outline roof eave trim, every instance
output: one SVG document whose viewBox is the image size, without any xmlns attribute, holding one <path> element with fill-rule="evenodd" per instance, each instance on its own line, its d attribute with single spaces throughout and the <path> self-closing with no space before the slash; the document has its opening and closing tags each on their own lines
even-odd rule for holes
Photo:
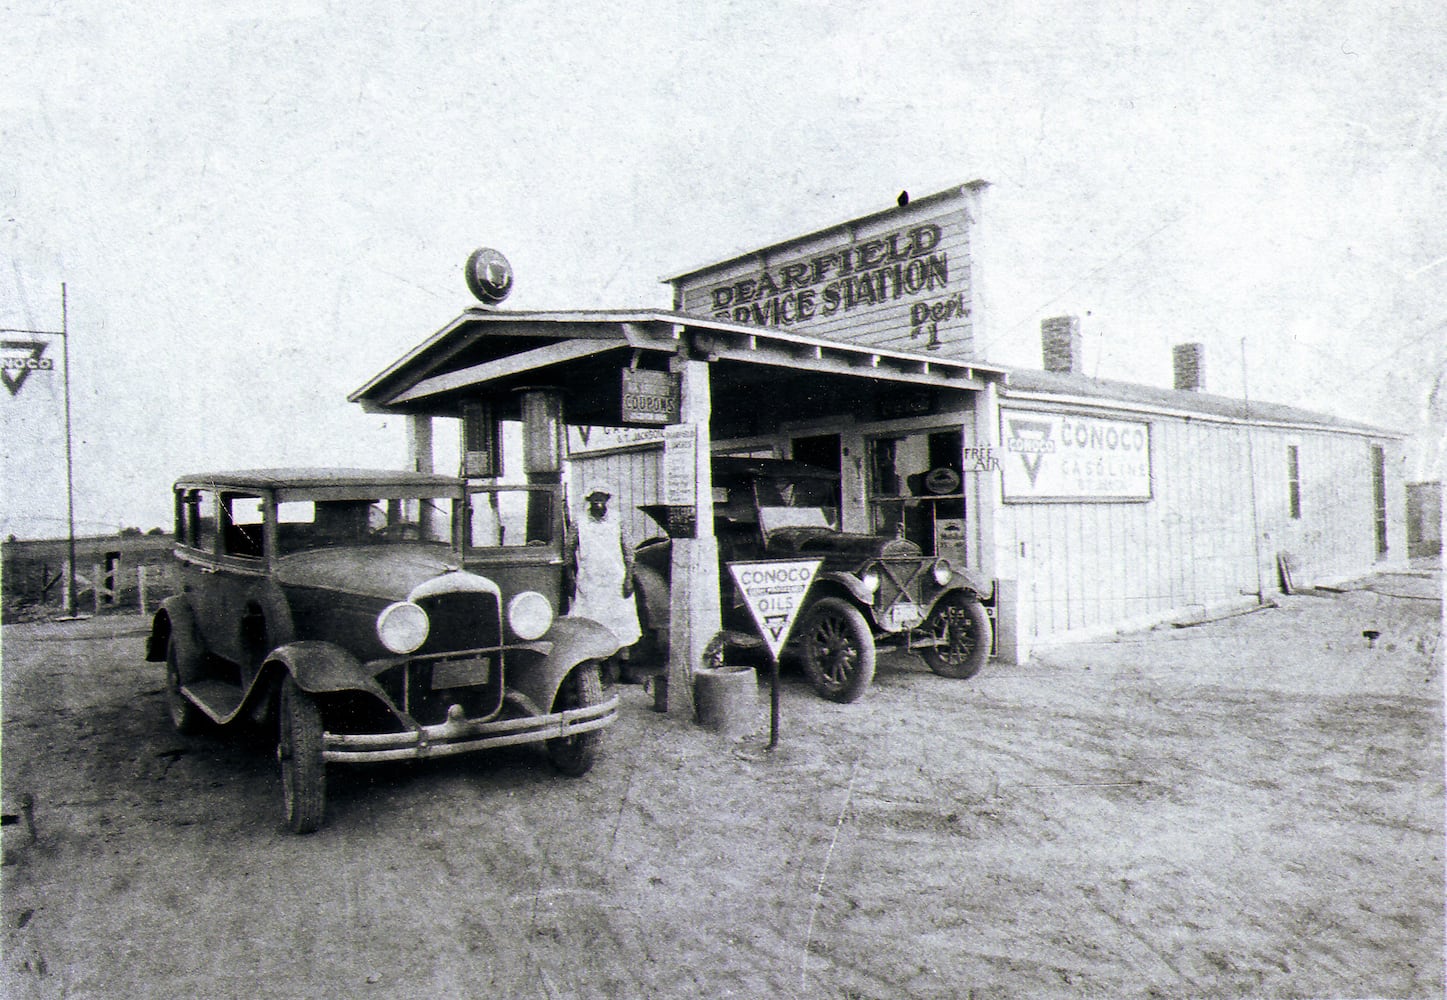
<svg viewBox="0 0 1447 1000">
<path fill-rule="evenodd" d="M 1007 387 L 1000 395 L 1000 406 L 1015 400 L 1177 417 L 1193 420 L 1242 425 L 1269 426 L 1279 428 L 1341 433 L 1357 436 L 1387 438 L 1400 441 L 1408 437 L 1404 432 L 1358 424 L 1336 424 L 1275 418 L 1256 415 L 1250 417 L 1211 413 L 1137 401 L 1128 401 L 1091 396 L 1065 395 L 1032 390 L 1015 390 Z"/>
</svg>

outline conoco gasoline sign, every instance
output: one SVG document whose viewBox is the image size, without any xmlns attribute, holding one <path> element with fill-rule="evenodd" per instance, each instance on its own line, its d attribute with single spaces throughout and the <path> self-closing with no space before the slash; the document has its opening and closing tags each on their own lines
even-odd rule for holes
<svg viewBox="0 0 1447 1000">
<path fill-rule="evenodd" d="M 900 206 L 672 278 L 676 303 L 684 312 L 753 325 L 774 327 L 871 347 L 916 351 L 940 351 L 956 358 L 971 358 L 974 351 L 971 234 L 983 182 L 974 183 L 911 201 L 901 195 Z"/>
</svg>

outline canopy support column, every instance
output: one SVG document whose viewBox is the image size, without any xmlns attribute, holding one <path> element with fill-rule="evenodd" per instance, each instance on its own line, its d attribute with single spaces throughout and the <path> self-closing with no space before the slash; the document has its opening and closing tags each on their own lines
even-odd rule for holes
<svg viewBox="0 0 1447 1000">
<path fill-rule="evenodd" d="M 695 428 L 693 495 L 696 529 L 694 538 L 674 538 L 672 545 L 669 660 L 667 666 L 667 709 L 669 714 L 694 717 L 693 677 L 708 643 L 720 630 L 718 550 L 714 533 L 710 455 L 711 445 L 709 426 L 711 407 L 709 363 L 675 357 L 671 367 L 681 375 L 680 423 Z"/>
</svg>

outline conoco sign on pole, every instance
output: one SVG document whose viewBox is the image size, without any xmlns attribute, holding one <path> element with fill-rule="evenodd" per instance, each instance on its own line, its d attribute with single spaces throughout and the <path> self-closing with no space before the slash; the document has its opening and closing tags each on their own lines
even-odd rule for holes
<svg viewBox="0 0 1447 1000">
<path fill-rule="evenodd" d="M 823 560 L 730 562 L 728 568 L 775 661 L 787 639 L 813 579 Z"/>
</svg>

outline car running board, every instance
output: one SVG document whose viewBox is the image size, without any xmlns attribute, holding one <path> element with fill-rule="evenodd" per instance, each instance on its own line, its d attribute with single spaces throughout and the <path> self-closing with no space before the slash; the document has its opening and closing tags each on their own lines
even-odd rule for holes
<svg viewBox="0 0 1447 1000">
<path fill-rule="evenodd" d="M 243 690 L 238 686 L 214 679 L 205 679 L 181 687 L 181 693 L 216 723 L 225 724 L 231 721 L 240 709 L 243 698 Z"/>
</svg>

